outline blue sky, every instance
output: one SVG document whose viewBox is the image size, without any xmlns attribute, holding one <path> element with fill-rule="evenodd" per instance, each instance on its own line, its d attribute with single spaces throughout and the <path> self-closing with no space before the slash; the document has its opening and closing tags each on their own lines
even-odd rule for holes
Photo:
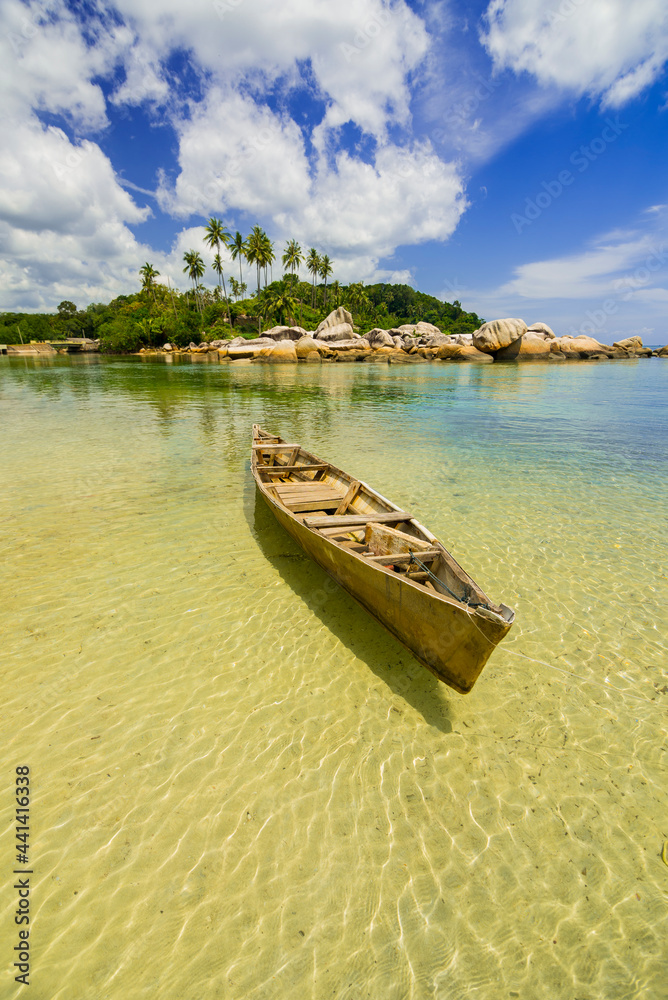
<svg viewBox="0 0 668 1000">
<path fill-rule="evenodd" d="M 202 246 L 202 228 L 209 215 L 221 217 L 232 232 L 262 224 L 281 251 L 287 238 L 331 255 L 338 280 L 404 281 L 491 318 L 509 315 L 549 323 L 557 333 L 588 333 L 605 342 L 639 332 L 648 343 L 668 342 L 668 129 L 668 8 L 663 0 L 449 0 L 445 2 L 334 0 L 119 0 L 115 3 L 4 0 L 0 13 L 0 82 L 3 143 L 0 148 L 0 309 L 53 310 L 65 297 L 82 306 L 137 289 L 139 267 L 147 260 L 175 285 L 184 286 L 182 253 Z"/>
</svg>

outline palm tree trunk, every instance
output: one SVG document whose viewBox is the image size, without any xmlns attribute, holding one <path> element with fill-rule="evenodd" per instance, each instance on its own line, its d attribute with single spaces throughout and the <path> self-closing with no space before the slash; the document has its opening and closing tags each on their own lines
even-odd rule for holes
<svg viewBox="0 0 668 1000">
<path fill-rule="evenodd" d="M 175 320 L 178 321 L 173 291 L 172 292 L 170 280 L 168 276 L 168 286 L 175 316 Z"/>
<path fill-rule="evenodd" d="M 232 323 L 229 302 L 227 296 L 224 274 L 221 271 L 221 276 L 223 285 L 223 289 L 227 306 L 228 317 L 228 321 L 231 329 L 232 327 Z"/>
</svg>

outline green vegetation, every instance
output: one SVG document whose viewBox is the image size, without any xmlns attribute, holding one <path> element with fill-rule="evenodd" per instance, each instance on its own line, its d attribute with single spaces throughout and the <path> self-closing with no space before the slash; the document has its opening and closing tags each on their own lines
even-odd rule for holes
<svg viewBox="0 0 668 1000">
<path fill-rule="evenodd" d="M 34 340 L 55 340 L 77 337 L 99 338 L 102 352 L 114 354 L 136 352 L 142 347 L 157 347 L 166 342 L 179 346 L 242 335 L 251 338 L 272 324 L 297 325 L 313 330 L 331 309 L 343 305 L 352 313 L 356 329 L 362 333 L 379 326 L 388 329 L 423 320 L 450 334 L 473 332 L 484 321 L 474 313 L 465 312 L 458 301 L 449 304 L 406 285 L 352 283 L 346 286 L 335 280 L 327 284 L 334 271 L 331 259 L 311 247 L 306 256 L 297 241 L 289 240 L 280 259 L 286 272 L 280 280 L 271 280 L 270 272 L 276 259 L 274 245 L 262 228 L 255 225 L 246 239 L 238 231 L 233 238 L 220 220 L 211 217 L 204 231 L 204 243 L 216 251 L 213 268 L 217 281 L 212 291 L 201 283 L 207 269 L 199 251 L 192 249 L 185 252 L 183 272 L 191 280 L 192 288 L 182 292 L 157 280 L 161 274 L 147 261 L 139 270 L 141 290 L 129 295 L 121 295 L 108 304 L 94 303 L 81 311 L 70 301 L 61 302 L 55 314 L 0 313 L 0 343 L 12 344 Z M 230 275 L 226 284 L 221 249 L 225 248 L 239 265 L 239 280 Z M 256 287 L 249 297 L 243 277 L 242 260 L 256 268 Z M 301 281 L 298 271 L 305 264 L 312 281 Z"/>
</svg>

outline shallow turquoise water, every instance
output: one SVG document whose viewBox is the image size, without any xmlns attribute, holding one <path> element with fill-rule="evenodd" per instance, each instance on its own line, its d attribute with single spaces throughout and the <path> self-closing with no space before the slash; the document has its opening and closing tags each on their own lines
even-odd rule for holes
<svg viewBox="0 0 668 1000">
<path fill-rule="evenodd" d="M 545 366 L 355 365 L 280 367 L 64 358 L 49 360 L 0 359 L 2 545 L 3 771 L 27 761 L 34 783 L 33 997 L 363 997 L 659 998 L 665 996 L 666 808 L 666 519 L 666 360 Z M 414 511 L 492 598 L 515 607 L 518 622 L 466 698 L 442 686 L 299 552 L 256 499 L 247 459 L 253 421 L 300 442 Z M 2 824 L 1 857 L 11 860 L 13 827 Z M 16 899 L 3 892 L 1 917 L 9 928 Z M 20 995 L 6 971 L 5 995 Z"/>
</svg>

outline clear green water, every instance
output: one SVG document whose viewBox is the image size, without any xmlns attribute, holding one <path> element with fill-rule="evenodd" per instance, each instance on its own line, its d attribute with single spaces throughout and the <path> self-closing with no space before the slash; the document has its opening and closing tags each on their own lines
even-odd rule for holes
<svg viewBox="0 0 668 1000">
<path fill-rule="evenodd" d="M 26 762 L 32 770 L 31 1000 L 264 998 L 609 1000 L 666 998 L 668 868 L 659 857 L 668 832 L 666 781 L 667 362 L 662 360 L 555 366 L 256 366 L 61 358 L 0 360 L 2 580 L 0 593 L 2 812 L 2 997 L 26 995 L 13 981 L 13 768 Z M 253 420 L 360 476 L 427 523 L 491 597 L 517 608 L 517 624 L 465 698 L 441 685 L 302 554 L 256 499 L 247 461 Z"/>
</svg>

